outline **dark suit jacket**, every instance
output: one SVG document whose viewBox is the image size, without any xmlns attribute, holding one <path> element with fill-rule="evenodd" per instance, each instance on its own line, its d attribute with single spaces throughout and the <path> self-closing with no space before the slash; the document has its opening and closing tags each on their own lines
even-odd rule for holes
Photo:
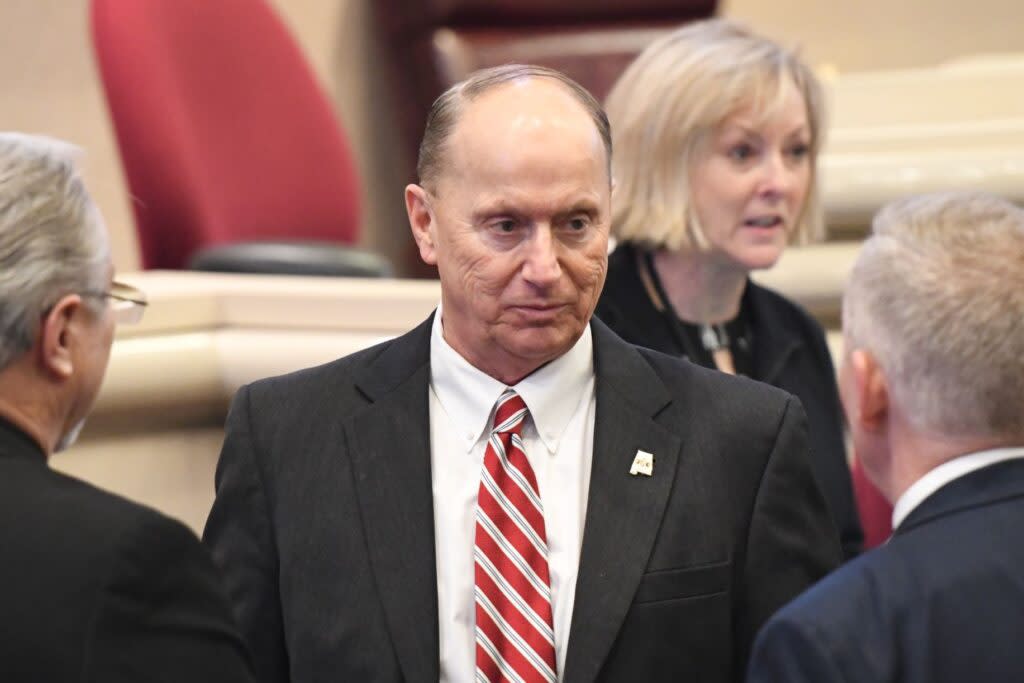
<svg viewBox="0 0 1024 683">
<path fill-rule="evenodd" d="M 863 547 L 863 534 L 854 500 L 844 441 L 844 424 L 832 361 L 821 326 L 799 306 L 774 291 L 748 282 L 741 304 L 750 321 L 754 370 L 752 378 L 780 388 L 796 396 L 806 411 L 809 427 L 812 467 L 839 528 L 844 554 L 847 558 L 856 556 Z M 621 246 L 609 257 L 609 273 L 595 314 L 626 341 L 674 355 L 684 355 L 672 335 L 665 317 L 652 304 L 637 270 L 635 249 L 627 243 Z"/>
<path fill-rule="evenodd" d="M 887 543 L 837 571 L 780 612 L 760 633 L 750 668 L 749 682 L 940 683 L 1024 681 L 1024 459 L 996 464 L 970 473 L 944 486 L 915 508 Z"/>
<path fill-rule="evenodd" d="M 684 361 L 628 345 L 595 320 L 596 418 L 591 483 L 564 680 L 573 683 L 596 681 L 728 681 L 740 676 L 755 631 L 770 614 L 837 564 L 841 556 L 836 533 L 807 461 L 804 419 L 798 401 L 769 386 L 705 370 Z M 234 400 L 217 475 L 217 496 L 205 533 L 255 655 L 261 681 L 437 682 L 439 647 L 428 406 L 430 319 L 408 334 L 330 364 L 243 387 Z M 653 477 L 628 475 L 638 448 L 655 454 Z"/>
<path fill-rule="evenodd" d="M 196 537 L 180 523 L 49 469 L 42 450 L 26 435 L 0 419 L 0 681 L 7 683 L 145 683 L 239 683 L 252 680 L 251 664 L 210 559 Z"/>
</svg>

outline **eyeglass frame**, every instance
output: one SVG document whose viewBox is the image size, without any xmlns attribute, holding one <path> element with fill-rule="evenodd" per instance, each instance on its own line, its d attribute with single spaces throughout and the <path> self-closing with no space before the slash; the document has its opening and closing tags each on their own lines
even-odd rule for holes
<svg viewBox="0 0 1024 683">
<path fill-rule="evenodd" d="M 83 296 L 89 296 L 101 298 L 108 298 L 114 300 L 113 308 L 118 323 L 125 324 L 134 324 L 139 322 L 149 304 L 146 294 L 135 286 L 114 280 L 108 290 L 87 290 L 79 293 Z"/>
</svg>

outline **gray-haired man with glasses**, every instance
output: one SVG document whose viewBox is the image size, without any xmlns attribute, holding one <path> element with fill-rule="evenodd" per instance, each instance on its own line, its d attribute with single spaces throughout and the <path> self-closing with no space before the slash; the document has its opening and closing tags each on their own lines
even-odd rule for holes
<svg viewBox="0 0 1024 683">
<path fill-rule="evenodd" d="M 180 523 L 49 469 L 46 459 L 72 442 L 98 392 L 107 365 L 116 324 L 140 321 L 147 302 L 143 292 L 114 280 L 106 229 L 74 166 L 72 148 L 53 140 L 0 132 L 0 636 L 0 681 L 153 681 L 250 681 L 249 656 L 237 634 L 212 564 L 195 536 Z"/>
</svg>

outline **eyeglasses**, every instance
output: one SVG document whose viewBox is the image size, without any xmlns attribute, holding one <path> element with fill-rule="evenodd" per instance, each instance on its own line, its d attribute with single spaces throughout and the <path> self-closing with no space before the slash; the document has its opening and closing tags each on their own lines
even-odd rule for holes
<svg viewBox="0 0 1024 683">
<path fill-rule="evenodd" d="M 107 291 L 84 291 L 81 295 L 108 298 L 112 300 L 111 306 L 115 316 L 115 320 L 120 324 L 134 324 L 139 323 L 148 304 L 147 297 L 144 292 L 133 286 L 121 282 L 113 281 Z"/>
</svg>

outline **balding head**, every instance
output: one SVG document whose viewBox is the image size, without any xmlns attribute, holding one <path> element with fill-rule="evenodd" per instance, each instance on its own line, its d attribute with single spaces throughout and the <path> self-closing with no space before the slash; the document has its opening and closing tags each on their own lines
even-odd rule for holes
<svg viewBox="0 0 1024 683">
<path fill-rule="evenodd" d="M 606 115 L 599 102 L 584 88 L 561 72 L 540 66 L 513 64 L 477 71 L 465 80 L 451 87 L 436 99 L 428 115 L 425 132 L 420 146 L 417 168 L 420 185 L 434 189 L 438 178 L 446 164 L 445 156 L 450 138 L 469 104 L 475 102 L 486 94 L 508 86 L 522 85 L 526 82 L 540 80 L 560 90 L 580 107 L 589 119 L 603 146 L 610 176 L 612 148 L 610 126 Z"/>
</svg>

